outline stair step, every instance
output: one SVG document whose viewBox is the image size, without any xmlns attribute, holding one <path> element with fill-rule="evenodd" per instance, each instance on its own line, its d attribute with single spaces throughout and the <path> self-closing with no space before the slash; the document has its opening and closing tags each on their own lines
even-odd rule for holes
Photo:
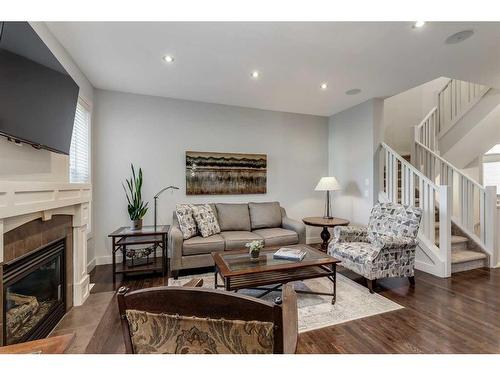
<svg viewBox="0 0 500 375">
<path fill-rule="evenodd" d="M 488 266 L 488 259 L 486 254 L 474 251 L 468 250 L 459 250 L 453 251 L 452 249 L 452 257 L 451 272 L 453 273 L 467 271 L 474 269 L 486 267 Z"/>
<path fill-rule="evenodd" d="M 452 251 L 455 250 L 466 250 L 469 239 L 465 237 L 456 235 L 452 235 L 451 237 L 451 241 Z M 439 246 L 439 238 L 435 238 L 435 244 Z"/>
<path fill-rule="evenodd" d="M 485 259 L 487 258 L 486 254 L 479 252 L 471 250 L 452 250 L 452 264 L 467 262 L 476 260 Z"/>
</svg>

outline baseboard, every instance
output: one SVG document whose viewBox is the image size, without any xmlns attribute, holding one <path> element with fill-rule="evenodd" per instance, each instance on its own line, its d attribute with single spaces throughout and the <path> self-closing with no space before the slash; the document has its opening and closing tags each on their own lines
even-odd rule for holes
<svg viewBox="0 0 500 375">
<path fill-rule="evenodd" d="M 96 258 L 93 258 L 89 263 L 88 261 L 87 268 L 87 273 L 89 273 L 95 268 L 96 264 Z"/>
<path fill-rule="evenodd" d="M 322 243 L 322 241 L 321 237 L 307 237 L 306 239 L 306 243 L 309 244 L 315 244 Z"/>
<path fill-rule="evenodd" d="M 107 255 L 105 256 L 100 256 L 95 258 L 95 264 L 97 265 L 101 265 L 112 264 L 112 257 L 111 255 Z M 121 262 L 122 258 L 120 254 L 119 256 L 117 253 L 116 260 L 117 262 Z"/>
</svg>

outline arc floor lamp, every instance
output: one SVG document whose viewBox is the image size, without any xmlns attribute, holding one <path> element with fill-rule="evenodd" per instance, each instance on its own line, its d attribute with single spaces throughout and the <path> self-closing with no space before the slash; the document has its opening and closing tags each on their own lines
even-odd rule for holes
<svg viewBox="0 0 500 375">
<path fill-rule="evenodd" d="M 154 197 L 154 229 L 156 232 L 157 226 L 157 202 L 160 195 L 164 192 L 168 190 L 178 190 L 179 188 L 175 186 L 168 186 L 159 191 Z"/>
</svg>

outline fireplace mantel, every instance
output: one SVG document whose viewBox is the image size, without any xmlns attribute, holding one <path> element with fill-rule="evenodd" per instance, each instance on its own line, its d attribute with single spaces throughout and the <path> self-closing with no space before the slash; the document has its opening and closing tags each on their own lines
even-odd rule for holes
<svg viewBox="0 0 500 375">
<path fill-rule="evenodd" d="M 53 215 L 71 215 L 73 231 L 73 264 L 74 268 L 73 279 L 73 297 L 74 305 L 81 305 L 89 295 L 89 278 L 87 270 L 87 229 L 90 219 L 91 185 L 87 184 L 55 183 L 57 182 L 2 181 L 0 185 L 0 265 L 4 260 L 4 250 L 3 241 L 5 233 L 26 223 L 40 218 L 44 221 L 51 219 Z"/>
</svg>

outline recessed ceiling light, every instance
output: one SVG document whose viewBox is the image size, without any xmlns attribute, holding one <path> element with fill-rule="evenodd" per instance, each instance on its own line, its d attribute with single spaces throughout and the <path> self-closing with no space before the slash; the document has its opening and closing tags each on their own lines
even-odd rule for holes
<svg viewBox="0 0 500 375">
<path fill-rule="evenodd" d="M 259 78 L 260 74 L 258 71 L 254 71 L 251 73 L 251 77 L 255 79 Z"/>
<path fill-rule="evenodd" d="M 172 63 L 174 60 L 174 58 L 170 55 L 165 55 L 163 58 L 164 61 L 168 63 Z"/>
<path fill-rule="evenodd" d="M 328 84 L 324 82 L 325 83 L 321 83 L 320 87 L 322 90 L 326 90 L 328 88 Z"/>
<path fill-rule="evenodd" d="M 416 21 L 413 26 L 415 28 L 420 28 L 424 26 L 426 22 L 424 21 Z"/>
<path fill-rule="evenodd" d="M 474 30 L 465 30 L 458 32 L 448 37 L 445 41 L 446 44 L 454 44 L 459 43 L 469 38 L 474 34 Z"/>
<path fill-rule="evenodd" d="M 355 88 L 353 89 L 351 89 L 345 92 L 346 95 L 355 95 L 360 93 L 361 91 L 361 89 Z"/>
</svg>

